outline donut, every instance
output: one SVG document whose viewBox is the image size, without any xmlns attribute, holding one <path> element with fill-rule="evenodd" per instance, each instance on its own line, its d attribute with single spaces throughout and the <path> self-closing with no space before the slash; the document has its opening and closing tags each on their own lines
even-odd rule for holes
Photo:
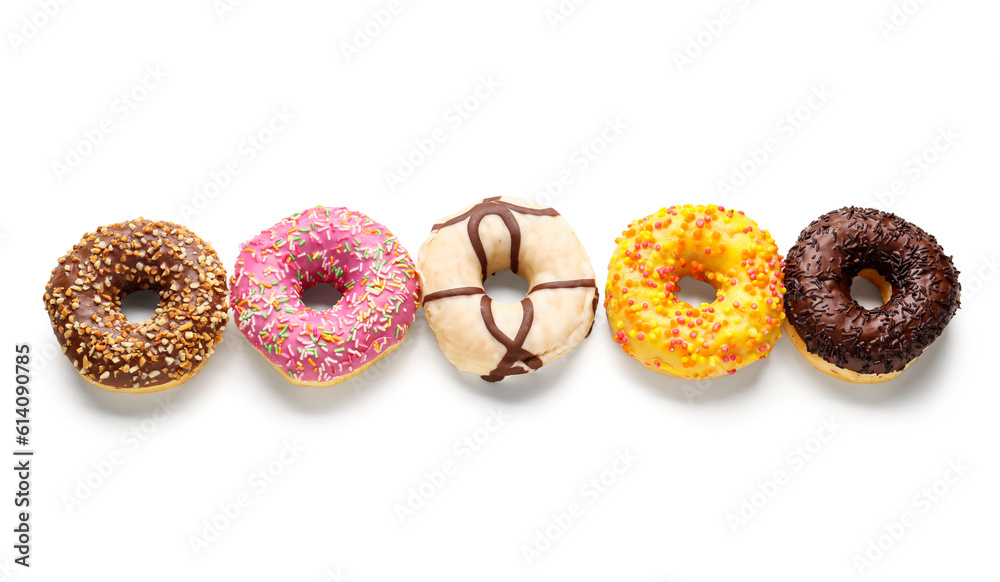
<svg viewBox="0 0 1000 582">
<path fill-rule="evenodd" d="M 669 207 L 631 223 L 617 240 L 609 267 L 605 301 L 612 337 L 628 355 L 656 373 L 688 379 L 712 378 L 734 373 L 738 369 L 766 357 L 780 336 L 784 290 L 781 255 L 772 237 L 742 212 L 713 205 L 684 205 Z M 686 276 L 711 284 L 716 292 L 716 301 L 693 306 L 678 299 L 679 281 Z"/>
<path fill-rule="evenodd" d="M 59 260 L 45 289 L 44 303 L 62 350 L 83 378 L 95 386 L 114 392 L 147 393 L 175 387 L 193 377 L 207 361 L 217 343 L 221 342 L 228 315 L 226 273 L 219 258 L 210 245 L 185 227 L 169 222 L 140 219 L 104 226 L 87 235 Z M 151 288 L 160 295 L 160 305 L 150 319 L 140 322 L 128 321 L 121 311 L 121 299 L 128 293 Z"/>
<path fill-rule="evenodd" d="M 959 307 L 960 285 L 956 268 L 933 236 L 896 215 L 873 209 L 846 207 L 822 215 L 802 231 L 786 260 L 787 318 L 784 327 L 792 342 L 813 366 L 830 376 L 855 383 L 880 383 L 896 377 L 940 335 Z M 866 309 L 851 298 L 852 281 L 859 276 L 878 286 L 885 304 L 873 309 Z"/>
<path fill-rule="evenodd" d="M 399 347 L 414 319 L 420 294 L 415 268 L 408 254 L 388 228 L 359 212 L 341 207 L 316 206 L 282 220 L 243 245 L 232 276 L 230 300 L 238 328 L 256 350 L 290 383 L 305 386 L 332 386 L 356 376 Z M 302 291 L 320 282 L 331 283 L 343 296 L 328 310 L 314 310 L 302 302 Z"/>
<path fill-rule="evenodd" d="M 439 221 L 420 249 L 418 259 L 425 316 L 445 356 L 458 370 L 479 375 L 486 381 L 497 382 L 508 376 L 532 372 L 568 353 L 591 332 L 598 300 L 595 275 L 588 256 L 572 228 L 558 212 L 518 198 L 493 196 Z M 503 269 L 509 269 L 527 281 L 529 290 L 519 305 L 495 302 L 485 292 L 483 284 L 488 277 Z"/>
</svg>

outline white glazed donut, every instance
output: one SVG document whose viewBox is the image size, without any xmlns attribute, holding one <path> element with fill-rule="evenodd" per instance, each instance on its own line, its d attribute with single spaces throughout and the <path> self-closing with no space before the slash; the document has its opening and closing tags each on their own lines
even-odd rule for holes
<svg viewBox="0 0 1000 582">
<path fill-rule="evenodd" d="M 555 211 L 518 198 L 498 197 L 486 199 L 440 221 L 419 250 L 418 265 L 425 315 L 447 359 L 461 371 L 477 374 L 494 383 L 510 375 L 529 373 L 565 355 L 590 334 L 598 301 L 594 271 L 585 250 L 570 225 Z M 484 291 L 483 282 L 491 275 L 507 268 L 527 280 L 529 288 L 526 298 L 518 304 L 495 303 Z"/>
</svg>

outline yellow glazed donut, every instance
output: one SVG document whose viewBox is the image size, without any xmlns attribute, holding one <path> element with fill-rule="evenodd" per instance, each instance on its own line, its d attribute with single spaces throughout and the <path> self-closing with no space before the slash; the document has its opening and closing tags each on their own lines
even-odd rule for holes
<svg viewBox="0 0 1000 582">
<path fill-rule="evenodd" d="M 662 374 L 691 379 L 720 377 L 765 357 L 780 336 L 785 288 L 782 271 L 783 261 L 771 236 L 741 212 L 713 205 L 684 205 L 670 207 L 631 223 L 620 238 L 610 262 L 605 301 L 612 336 L 625 352 L 651 370 Z M 716 289 L 716 301 L 695 307 L 677 299 L 678 281 L 687 276 L 710 284 Z"/>
</svg>

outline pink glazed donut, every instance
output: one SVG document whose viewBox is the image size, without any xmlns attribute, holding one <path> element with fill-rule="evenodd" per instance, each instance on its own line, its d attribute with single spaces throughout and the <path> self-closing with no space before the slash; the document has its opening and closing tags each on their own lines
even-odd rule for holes
<svg viewBox="0 0 1000 582">
<path fill-rule="evenodd" d="M 288 217 L 243 245 L 231 281 L 230 301 L 238 327 L 251 344 L 290 382 L 297 385 L 330 386 L 344 381 L 362 372 L 401 344 L 418 308 L 420 292 L 415 266 L 407 252 L 386 227 L 361 213 L 344 208 L 316 207 Z M 330 310 L 313 310 L 302 302 L 301 295 L 304 290 L 319 282 L 329 283 L 344 295 Z"/>
</svg>

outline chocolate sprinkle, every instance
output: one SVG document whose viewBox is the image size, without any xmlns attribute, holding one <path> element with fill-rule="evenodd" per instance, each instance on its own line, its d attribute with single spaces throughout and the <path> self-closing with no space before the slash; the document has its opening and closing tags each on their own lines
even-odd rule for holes
<svg viewBox="0 0 1000 582">
<path fill-rule="evenodd" d="M 824 214 L 804 229 L 785 260 L 785 312 L 789 322 L 801 337 L 808 351 L 841 368 L 862 374 L 886 374 L 900 371 L 938 337 L 960 306 L 958 272 L 935 238 L 918 227 L 893 214 L 871 209 L 848 207 Z M 880 307 L 868 311 L 851 298 L 851 286 L 854 278 L 864 269 L 876 270 L 892 287 L 891 299 Z"/>
</svg>

